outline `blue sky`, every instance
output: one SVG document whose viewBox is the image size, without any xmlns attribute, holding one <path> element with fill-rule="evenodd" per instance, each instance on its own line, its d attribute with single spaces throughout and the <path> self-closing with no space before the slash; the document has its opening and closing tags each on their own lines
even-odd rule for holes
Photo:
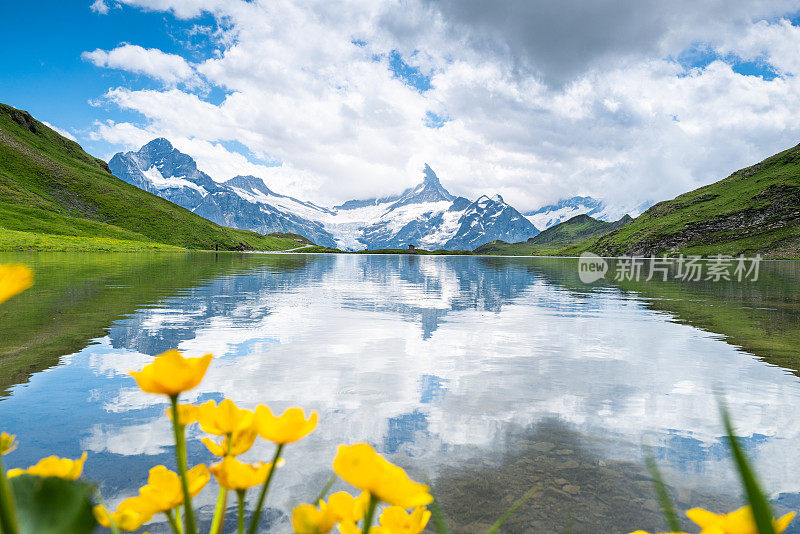
<svg viewBox="0 0 800 534">
<path fill-rule="evenodd" d="M 188 59 L 199 59 L 210 52 L 205 40 L 190 38 L 189 31 L 196 25 L 216 26 L 215 19 L 208 15 L 192 20 L 180 20 L 167 13 L 147 11 L 121 5 L 102 15 L 92 11 L 89 2 L 44 0 L 40 2 L 8 2 L 4 7 L 5 29 L 0 34 L 0 46 L 2 50 L 14 52 L 0 55 L 0 101 L 18 108 L 26 109 L 36 117 L 77 134 L 86 151 L 100 155 L 111 149 L 111 144 L 101 141 L 93 141 L 81 133 L 89 133 L 95 120 L 137 120 L 138 114 L 124 111 L 112 106 L 94 107 L 88 102 L 97 100 L 110 86 L 125 86 L 145 89 L 160 88 L 159 84 L 147 77 L 118 70 L 102 70 L 81 58 L 83 52 L 99 48 L 110 49 L 127 42 L 184 56 Z M 200 48 L 195 50 L 186 47 L 187 41 Z"/>
<path fill-rule="evenodd" d="M 601 0 L 558 4 L 541 0 L 408 0 L 401 9 L 389 0 L 344 0 L 336 5 L 318 0 L 97 0 L 46 2 L 9 2 L 4 8 L 5 26 L 0 39 L 5 54 L 0 55 L 0 101 L 21 108 L 75 136 L 91 154 L 108 158 L 116 151 L 134 149 L 155 136 L 167 137 L 217 180 L 241 173 L 260 175 L 275 190 L 323 203 L 391 193 L 418 182 L 423 164 L 430 163 L 448 189 L 469 197 L 499 193 L 523 210 L 575 195 L 592 195 L 623 206 L 667 198 L 712 181 L 800 141 L 800 33 L 797 0 L 727 1 Z"/>
<path fill-rule="evenodd" d="M 139 89 L 158 89 L 160 84 L 146 76 L 113 69 L 100 69 L 80 57 L 83 52 L 98 49 L 112 49 L 123 43 L 132 43 L 147 48 L 155 48 L 167 53 L 179 55 L 190 61 L 200 61 L 212 56 L 217 47 L 201 35 L 194 34 L 192 30 L 198 27 L 217 28 L 217 20 L 207 13 L 192 19 L 180 19 L 169 13 L 143 10 L 118 3 L 104 15 L 93 11 L 89 2 L 45 0 L 36 4 L 28 2 L 15 2 L 6 7 L 6 14 L 13 23 L 7 26 L 8 31 L 0 33 L 0 47 L 16 53 L 0 55 L 0 91 L 2 102 L 31 112 L 34 116 L 76 135 L 86 151 L 101 157 L 120 147 L 102 140 L 93 140 L 87 135 L 96 120 L 133 121 L 142 119 L 140 114 L 99 103 L 98 99 L 109 87 L 122 86 Z M 396 49 L 375 61 L 387 60 L 394 76 L 422 93 L 430 88 L 430 77 L 407 63 Z M 275 160 L 260 158 L 238 142 L 224 143 L 229 150 L 243 154 L 255 161 L 274 166 Z M 203 92 L 202 99 L 218 104 L 226 93 L 215 86 Z M 439 127 L 446 121 L 446 117 L 429 112 L 427 122 L 433 127 Z"/>
</svg>

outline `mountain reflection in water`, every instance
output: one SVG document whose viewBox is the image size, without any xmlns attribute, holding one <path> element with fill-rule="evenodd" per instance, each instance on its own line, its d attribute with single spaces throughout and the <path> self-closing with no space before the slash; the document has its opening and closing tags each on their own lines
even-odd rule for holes
<svg viewBox="0 0 800 534">
<path fill-rule="evenodd" d="M 3 307 L 0 346 L 6 395 L 0 402 L 3 429 L 19 434 L 20 448 L 6 459 L 12 467 L 28 465 L 48 453 L 74 457 L 88 449 L 86 476 L 101 481 L 101 492 L 112 504 L 134 493 L 152 465 L 172 462 L 163 400 L 140 392 L 126 371 L 144 366 L 154 355 L 176 346 L 190 353 L 213 352 L 216 357 L 203 384 L 186 397 L 187 402 L 228 397 L 246 408 L 265 401 L 278 410 L 295 404 L 320 411 L 320 426 L 312 436 L 290 449 L 271 498 L 270 531 L 287 532 L 290 506 L 312 498 L 328 478 L 336 443 L 365 440 L 420 479 L 430 480 L 459 533 L 477 531 L 534 484 L 542 484 L 542 494 L 508 524 L 507 532 L 561 532 L 571 523 L 574 532 L 663 528 L 641 463 L 640 443 L 652 444 L 681 509 L 703 504 L 721 511 L 733 507 L 736 498 L 722 491 L 735 481 L 716 411 L 715 388 L 724 388 L 735 420 L 766 486 L 782 508 L 800 505 L 799 423 L 794 416 L 800 400 L 797 345 L 800 275 L 794 262 L 764 263 L 761 280 L 750 285 L 655 283 L 582 285 L 573 259 L 331 255 L 80 255 L 2 255 L 0 261 L 29 261 L 37 271 L 37 286 Z M 196 438 L 188 447 L 195 462 L 214 461 Z M 270 447 L 260 442 L 246 459 L 268 457 Z M 214 495 L 206 490 L 198 504 L 212 507 Z"/>
</svg>

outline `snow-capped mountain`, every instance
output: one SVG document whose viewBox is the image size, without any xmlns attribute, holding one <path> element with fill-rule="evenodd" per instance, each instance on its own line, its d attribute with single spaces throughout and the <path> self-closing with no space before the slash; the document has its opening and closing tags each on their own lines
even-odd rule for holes
<svg viewBox="0 0 800 534">
<path fill-rule="evenodd" d="M 433 170 L 426 164 L 421 183 L 397 195 L 364 200 L 351 200 L 330 209 L 273 192 L 259 177 L 237 176 L 225 182 L 216 182 L 197 168 L 193 159 L 177 150 L 164 138 L 152 140 L 137 152 L 117 153 L 108 164 L 111 171 L 121 179 L 173 202 L 222 225 L 265 233 L 280 231 L 298 233 L 321 245 L 349 250 L 405 247 L 410 244 L 427 249 L 472 249 L 492 240 L 521 241 L 540 233 L 534 225 L 498 195 L 491 198 L 483 196 L 474 202 L 451 194 L 442 186 Z"/>
<path fill-rule="evenodd" d="M 618 220 L 627 214 L 634 218 L 642 213 L 651 206 L 653 202 L 647 202 L 634 206 L 609 206 L 605 202 L 586 196 L 578 196 L 560 200 L 554 204 L 544 206 L 536 210 L 525 213 L 524 216 L 540 230 L 544 230 L 578 215 L 586 214 L 596 219 L 611 222 Z"/>
<path fill-rule="evenodd" d="M 162 197 L 195 213 L 221 225 L 263 233 L 280 232 L 292 232 L 300 234 L 321 245 L 334 246 L 335 242 L 332 235 L 326 231 L 321 223 L 304 215 L 310 213 L 326 214 L 329 210 L 269 191 L 261 179 L 250 176 L 237 176 L 224 183 L 218 183 L 197 168 L 195 161 L 189 156 L 175 149 L 168 140 L 160 138 L 147 143 L 137 152 L 117 153 L 109 162 L 109 167 L 116 176 L 129 183 Z"/>
</svg>

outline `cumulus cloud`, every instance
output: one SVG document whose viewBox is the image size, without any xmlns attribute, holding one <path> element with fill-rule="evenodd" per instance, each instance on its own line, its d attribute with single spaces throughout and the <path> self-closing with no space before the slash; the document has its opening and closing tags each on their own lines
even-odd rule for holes
<svg viewBox="0 0 800 534">
<path fill-rule="evenodd" d="M 51 123 L 44 121 L 41 122 L 47 126 L 47 127 L 55 131 L 64 137 L 73 141 L 77 142 L 77 140 L 70 132 L 66 130 L 53 125 Z"/>
<path fill-rule="evenodd" d="M 147 72 L 173 84 L 165 89 L 109 88 L 105 101 L 143 116 L 142 124 L 100 124 L 94 135 L 127 148 L 151 133 L 179 142 L 220 179 L 230 177 L 241 167 L 260 172 L 275 189 L 324 204 L 390 193 L 417 182 L 427 161 L 448 188 L 467 197 L 497 193 L 522 210 L 564 197 L 587 194 L 623 205 L 667 198 L 717 179 L 797 142 L 800 130 L 800 65 L 794 52 L 800 45 L 800 30 L 783 17 L 797 6 L 785 0 L 680 2 L 678 7 L 657 2 L 566 2 L 411 0 L 405 2 L 356 0 L 332 4 L 321 0 L 253 2 L 210 0 L 144 2 L 125 0 L 128 4 L 171 12 L 177 17 L 192 18 L 206 11 L 225 24 L 217 42 L 229 43 L 217 53 L 191 67 L 177 55 L 173 69 L 152 68 Z M 259 158 L 284 162 L 280 168 L 251 168 L 225 146 L 234 140 Z M 780 74 L 772 80 L 737 73 L 735 63 L 758 59 Z M 195 74 L 226 96 L 213 102 L 191 87 L 176 87 L 175 82 Z M 677 58 L 702 44 L 718 59 L 695 67 Z M 409 69 L 417 69 L 427 84 L 419 88 L 397 74 L 398 55 Z M 98 64 L 111 67 L 110 52 L 96 51 Z M 439 127 L 430 127 L 430 113 L 450 119 Z M 123 61 L 133 71 L 136 60 Z"/>
<path fill-rule="evenodd" d="M 490 54 L 508 56 L 520 67 L 536 73 L 549 83 L 562 84 L 581 76 L 590 68 L 600 66 L 609 67 L 615 63 L 663 55 L 681 50 L 693 41 L 717 41 L 743 30 L 755 19 L 774 17 L 797 9 L 796 3 L 788 1 L 761 2 L 757 5 L 747 0 L 677 0 L 669 3 L 656 0 L 565 0 L 558 2 L 543 0 L 500 0 L 488 3 L 480 0 L 423 0 L 432 16 L 439 16 L 453 39 Z M 412 34 L 420 33 L 417 25 Z M 403 16 L 399 10 L 392 16 Z"/>
<path fill-rule="evenodd" d="M 192 80 L 195 75 L 193 68 L 184 58 L 178 55 L 165 53 L 155 48 L 147 49 L 137 45 L 124 44 L 108 51 L 100 49 L 83 52 L 81 57 L 99 67 L 118 69 L 151 77 L 172 85 Z"/>
<path fill-rule="evenodd" d="M 109 10 L 108 4 L 106 4 L 105 0 L 96 0 L 90 5 L 90 9 L 94 12 L 103 15 L 108 14 Z"/>
</svg>

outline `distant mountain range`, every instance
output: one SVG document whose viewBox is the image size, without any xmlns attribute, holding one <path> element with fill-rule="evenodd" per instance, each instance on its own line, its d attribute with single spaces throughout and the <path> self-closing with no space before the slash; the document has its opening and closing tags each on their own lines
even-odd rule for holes
<svg viewBox="0 0 800 534">
<path fill-rule="evenodd" d="M 554 204 L 545 206 L 538 209 L 524 214 L 538 229 L 545 230 L 580 215 L 588 215 L 595 219 L 608 222 L 616 221 L 627 215 L 635 218 L 651 206 L 653 202 L 645 202 L 640 204 L 625 207 L 621 206 L 608 206 L 602 201 L 586 196 L 577 196 L 561 200 Z"/>
<path fill-rule="evenodd" d="M 524 215 L 503 200 L 500 195 L 482 196 L 474 201 L 453 195 L 444 188 L 433 170 L 426 164 L 421 183 L 396 195 L 363 200 L 351 200 L 330 208 L 277 193 L 269 189 L 262 179 L 252 176 L 236 176 L 225 182 L 217 182 L 201 171 L 191 157 L 174 148 L 168 140 L 161 138 L 150 141 L 137 152 L 117 153 L 109 162 L 110 170 L 122 180 L 166 199 L 221 225 L 264 233 L 291 232 L 303 235 L 320 245 L 347 250 L 401 248 L 412 245 L 426 249 L 471 250 L 485 243 L 499 239 L 508 242 L 523 241 L 538 234 L 540 230 L 579 214 L 588 213 L 602 219 L 613 216 L 616 212 L 597 200 L 587 197 L 575 197 Z"/>
<path fill-rule="evenodd" d="M 650 207 L 632 220 L 623 214 L 637 215 L 637 209 L 614 209 L 591 197 L 572 197 L 523 215 L 498 196 L 483 196 L 474 201 L 450 194 L 427 165 L 420 184 L 397 195 L 377 199 L 351 200 L 331 209 L 276 193 L 259 178 L 240 175 L 220 184 L 198 170 L 193 159 L 177 150 L 165 139 L 154 140 L 138 151 L 115 155 L 110 164 L 118 177 L 111 174 L 108 166 L 24 111 L 0 103 L 0 250 L 155 250 L 179 248 L 233 250 L 313 250 L 305 236 L 320 244 L 348 249 L 398 247 L 413 244 L 421 248 L 468 249 L 480 254 L 543 255 L 578 255 L 587 250 L 606 256 L 662 254 L 759 254 L 772 258 L 800 258 L 800 144 L 716 182 Z"/>
</svg>

